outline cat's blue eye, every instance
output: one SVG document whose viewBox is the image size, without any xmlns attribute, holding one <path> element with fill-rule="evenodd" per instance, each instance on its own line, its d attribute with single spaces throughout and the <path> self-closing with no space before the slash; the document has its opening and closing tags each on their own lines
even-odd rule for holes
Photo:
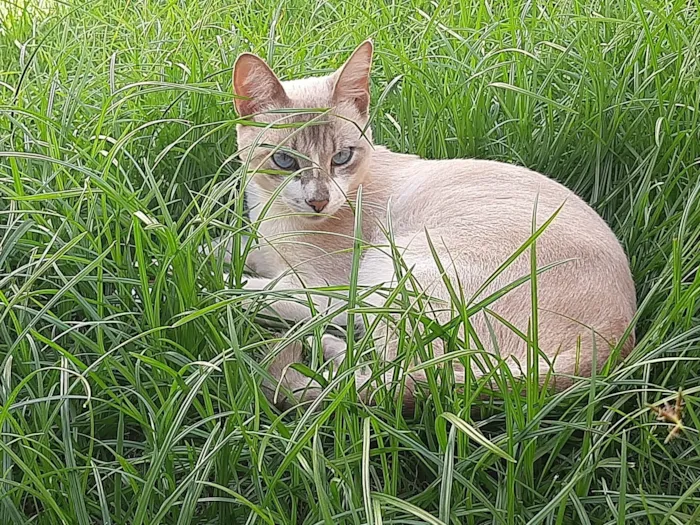
<svg viewBox="0 0 700 525">
<path fill-rule="evenodd" d="M 332 158 L 333 165 L 338 166 L 346 164 L 352 159 L 353 155 L 353 150 L 350 148 L 344 148 L 336 153 Z"/>
<path fill-rule="evenodd" d="M 272 158 L 275 164 L 280 168 L 284 170 L 295 170 L 297 167 L 297 162 L 295 158 L 288 154 L 282 151 L 278 151 L 274 153 Z"/>
</svg>

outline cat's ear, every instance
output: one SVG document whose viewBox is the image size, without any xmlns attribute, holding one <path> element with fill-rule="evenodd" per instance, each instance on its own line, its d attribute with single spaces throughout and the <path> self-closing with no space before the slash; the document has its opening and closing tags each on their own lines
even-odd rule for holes
<svg viewBox="0 0 700 525">
<path fill-rule="evenodd" d="M 274 73 L 262 59 L 252 53 L 243 53 L 238 58 L 234 66 L 233 75 L 234 94 L 244 98 L 235 98 L 235 105 L 239 116 L 244 117 L 260 111 L 264 108 L 273 105 L 282 106 L 289 101 L 281 83 Z"/>
<path fill-rule="evenodd" d="M 367 40 L 358 47 L 347 61 L 334 75 L 333 102 L 337 104 L 344 102 L 353 102 L 362 115 L 367 114 L 370 100 L 369 79 L 372 61 L 373 47 L 371 40 Z"/>
</svg>

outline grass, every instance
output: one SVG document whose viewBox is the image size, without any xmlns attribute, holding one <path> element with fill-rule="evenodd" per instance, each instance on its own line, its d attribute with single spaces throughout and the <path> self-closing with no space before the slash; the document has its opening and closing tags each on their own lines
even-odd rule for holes
<svg viewBox="0 0 700 525">
<path fill-rule="evenodd" d="M 700 361 L 700 21 L 697 0 L 426 2 L 416 0 L 349 2 L 195 0 L 186 2 L 126 1 L 56 2 L 37 9 L 5 1 L 0 16 L 0 524 L 92 523 L 445 524 L 685 524 L 700 521 Z M 477 400 L 443 382 L 406 417 L 388 397 L 372 408 L 357 403 L 352 383 L 342 382 L 318 412 L 281 414 L 262 396 L 260 352 L 292 337 L 263 329 L 241 306 L 241 293 L 224 289 L 223 264 L 199 254 L 198 247 L 222 232 L 240 240 L 241 213 L 230 79 L 233 60 L 244 49 L 261 53 L 284 78 L 330 72 L 367 36 L 375 40 L 373 127 L 376 143 L 433 158 L 480 157 L 524 164 L 562 181 L 591 203 L 617 232 L 630 257 L 639 297 L 636 349 L 628 359 L 558 395 L 529 388 Z M 651 407 L 674 399 L 683 389 L 683 427 L 675 440 L 664 442 L 674 424 L 658 421 Z M 319 319 L 306 329 L 320 333 L 327 320 Z M 242 261 L 236 258 L 231 274 L 240 279 Z M 426 350 L 412 342 L 408 353 Z"/>
</svg>

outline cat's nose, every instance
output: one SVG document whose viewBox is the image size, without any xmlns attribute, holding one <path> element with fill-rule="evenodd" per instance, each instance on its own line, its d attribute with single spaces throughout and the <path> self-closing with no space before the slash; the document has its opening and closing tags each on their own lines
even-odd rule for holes
<svg viewBox="0 0 700 525">
<path fill-rule="evenodd" d="M 320 213 L 327 205 L 329 201 L 328 202 L 328 199 L 319 200 L 315 200 L 310 199 L 306 200 L 306 202 L 316 213 Z"/>
</svg>

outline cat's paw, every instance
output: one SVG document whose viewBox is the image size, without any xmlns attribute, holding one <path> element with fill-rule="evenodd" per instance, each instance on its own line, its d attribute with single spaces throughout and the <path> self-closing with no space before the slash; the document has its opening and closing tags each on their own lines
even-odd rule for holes
<svg viewBox="0 0 700 525">
<path fill-rule="evenodd" d="M 324 334 L 321 339 L 321 343 L 325 360 L 333 362 L 335 368 L 339 367 L 346 355 L 346 343 L 344 340 L 329 334 Z"/>
<path fill-rule="evenodd" d="M 328 334 L 324 334 L 321 338 L 321 348 L 324 359 L 327 363 L 333 363 L 333 367 L 336 369 L 341 365 L 346 353 L 346 344 L 344 340 L 335 336 Z M 309 346 L 313 347 L 317 339 L 313 336 L 309 336 L 305 339 Z"/>
</svg>

